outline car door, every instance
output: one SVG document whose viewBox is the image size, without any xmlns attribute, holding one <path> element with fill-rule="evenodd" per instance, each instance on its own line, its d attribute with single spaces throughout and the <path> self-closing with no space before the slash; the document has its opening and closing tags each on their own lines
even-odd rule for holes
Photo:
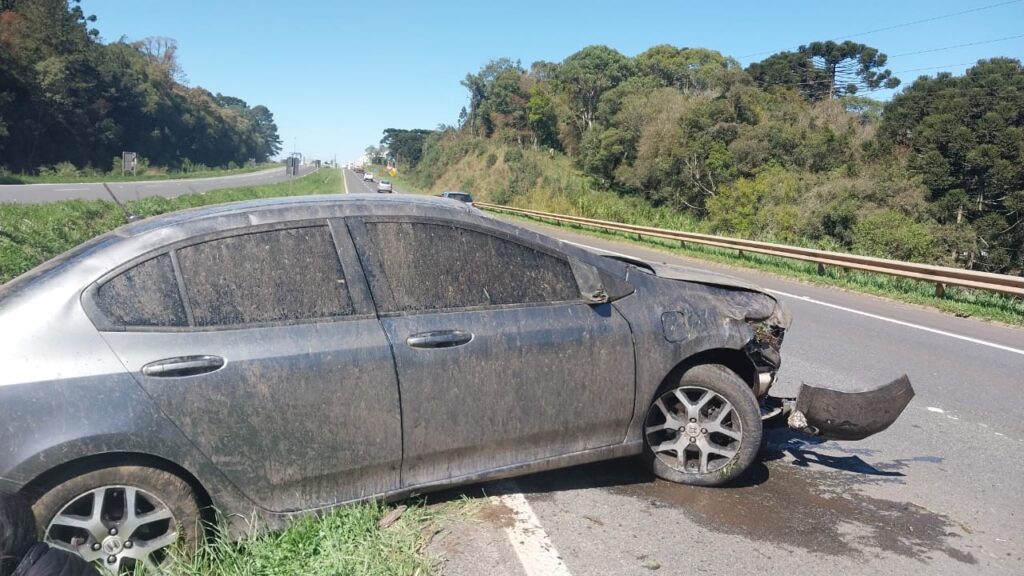
<svg viewBox="0 0 1024 576">
<path fill-rule="evenodd" d="M 634 356 L 629 325 L 610 304 L 590 305 L 583 301 L 570 263 L 564 256 L 512 238 L 493 229 L 445 220 L 367 217 L 350 222 L 385 332 L 393 345 L 401 392 L 404 448 L 402 484 L 408 487 L 464 478 L 490 470 L 576 453 L 623 442 L 634 401 Z"/>
<path fill-rule="evenodd" d="M 160 408 L 233 483 L 264 508 L 275 511 L 307 509 L 379 494 L 398 488 L 401 456 L 401 428 L 397 381 L 390 347 L 377 319 L 344 221 L 252 227 L 179 243 L 163 253 L 132 264 L 100 281 L 86 298 L 104 338 Z"/>
</svg>

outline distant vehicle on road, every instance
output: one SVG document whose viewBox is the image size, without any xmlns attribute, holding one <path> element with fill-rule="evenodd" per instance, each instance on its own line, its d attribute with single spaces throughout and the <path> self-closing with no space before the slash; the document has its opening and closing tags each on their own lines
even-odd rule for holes
<svg viewBox="0 0 1024 576">
<path fill-rule="evenodd" d="M 636 454 L 659 477 L 684 484 L 719 485 L 738 477 L 754 463 L 761 446 L 763 420 L 779 415 L 800 433 L 836 439 L 860 439 L 884 429 L 897 418 L 914 394 L 905 377 L 879 389 L 850 394 L 804 385 L 794 401 L 771 398 L 790 313 L 777 298 L 737 279 L 702 271 L 592 252 L 485 215 L 470 205 L 430 197 L 334 195 L 267 199 L 195 208 L 138 221 L 87 242 L 0 287 L 0 490 L 29 498 L 47 541 L 113 568 L 158 564 L 174 542 L 201 540 L 201 510 L 217 510 L 225 518 L 280 528 L 297 514 L 370 498 L 399 498 L 411 493 Z"/>
<path fill-rule="evenodd" d="M 365 172 L 363 176 L 363 181 L 370 181 L 370 182 L 374 181 L 374 175 L 370 172 Z"/>
<path fill-rule="evenodd" d="M 391 182 L 387 180 L 381 180 L 377 186 L 377 193 L 393 193 L 393 187 Z"/>
<path fill-rule="evenodd" d="M 356 173 L 364 173 L 364 168 L 360 165 L 356 165 L 351 169 Z"/>
<path fill-rule="evenodd" d="M 445 191 L 440 194 L 441 197 L 455 200 L 472 204 L 473 200 L 470 194 L 465 192 L 451 191 Z"/>
</svg>

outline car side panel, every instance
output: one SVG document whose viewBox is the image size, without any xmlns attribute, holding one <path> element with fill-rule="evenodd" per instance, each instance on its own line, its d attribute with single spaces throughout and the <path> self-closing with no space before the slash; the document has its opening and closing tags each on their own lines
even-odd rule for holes
<svg viewBox="0 0 1024 576">
<path fill-rule="evenodd" d="M 398 390 L 390 349 L 376 318 L 296 325 L 188 333 L 105 333 L 105 337 L 159 407 L 234 483 L 265 509 L 277 511 L 308 509 L 386 492 L 398 486 L 401 455 L 401 435 Z M 225 359 L 226 365 L 214 373 L 184 377 L 154 377 L 142 375 L 142 367 L 159 359 L 213 354 Z"/>
<path fill-rule="evenodd" d="M 547 305 L 488 310 L 429 313 L 381 318 L 393 345 L 401 383 L 404 445 L 403 485 L 423 484 L 582 451 L 623 442 L 633 406 L 633 353 L 628 324 L 608 305 L 593 307 L 580 303 L 558 303 Z M 460 330 L 472 333 L 472 342 L 452 348 L 417 349 L 405 342 L 411 335 L 443 330 Z"/>
</svg>

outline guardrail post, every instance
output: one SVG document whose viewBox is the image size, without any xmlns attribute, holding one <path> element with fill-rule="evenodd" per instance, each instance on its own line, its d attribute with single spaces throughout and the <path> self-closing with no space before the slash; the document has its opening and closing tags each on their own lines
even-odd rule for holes
<svg viewBox="0 0 1024 576">
<path fill-rule="evenodd" d="M 945 293 L 945 284 L 941 282 L 937 282 L 935 286 L 935 294 L 934 294 L 936 298 L 943 298 Z"/>
<path fill-rule="evenodd" d="M 679 242 L 680 244 L 680 248 L 685 249 L 686 247 L 686 243 L 684 240 L 680 240 Z"/>
<path fill-rule="evenodd" d="M 824 275 L 826 270 L 824 264 L 819 262 L 817 265 L 817 274 L 820 275 Z"/>
<path fill-rule="evenodd" d="M 743 259 L 745 256 L 745 254 L 743 250 L 739 250 L 737 251 L 739 259 Z"/>
<path fill-rule="evenodd" d="M 641 234 L 639 233 L 637 233 L 637 239 L 638 241 L 642 241 L 643 239 Z"/>
</svg>

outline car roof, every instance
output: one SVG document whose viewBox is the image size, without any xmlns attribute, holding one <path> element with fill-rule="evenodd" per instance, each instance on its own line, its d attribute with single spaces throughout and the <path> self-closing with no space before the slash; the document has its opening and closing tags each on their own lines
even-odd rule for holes
<svg viewBox="0 0 1024 576">
<path fill-rule="evenodd" d="M 234 202 L 200 207 L 159 215 L 118 228 L 115 233 L 120 236 L 128 238 L 137 236 L 159 228 L 243 213 L 276 211 L 309 207 L 353 207 L 374 206 L 374 214 L 397 214 L 409 212 L 409 208 L 419 207 L 428 209 L 455 210 L 473 210 L 467 207 L 460 207 L 429 196 L 406 195 L 380 196 L 373 194 L 332 194 L 322 195 L 280 197 Z"/>
</svg>

